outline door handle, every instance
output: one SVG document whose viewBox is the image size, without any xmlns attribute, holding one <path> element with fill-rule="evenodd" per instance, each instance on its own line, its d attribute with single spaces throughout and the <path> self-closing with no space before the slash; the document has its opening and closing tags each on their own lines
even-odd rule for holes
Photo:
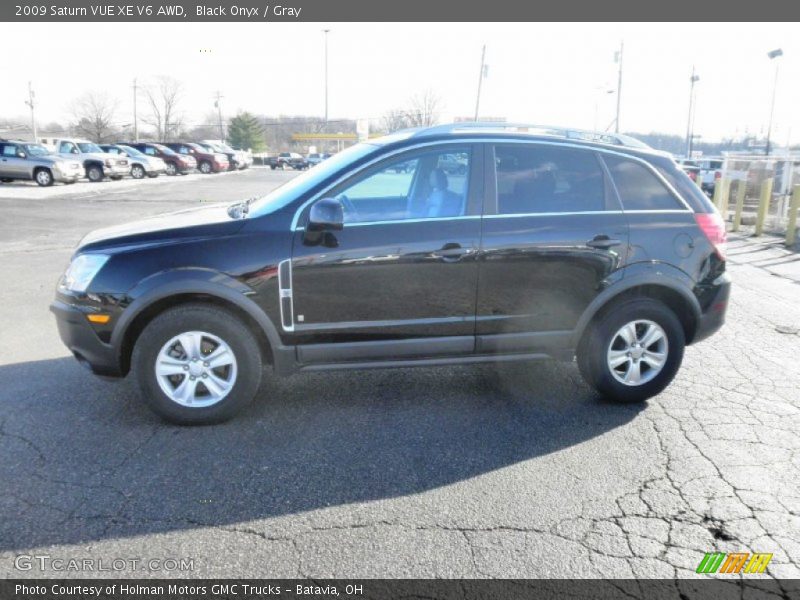
<svg viewBox="0 0 800 600">
<path fill-rule="evenodd" d="M 607 249 L 612 247 L 617 246 L 622 244 L 621 240 L 611 238 L 605 234 L 601 234 L 596 236 L 592 239 L 586 242 L 586 245 L 593 248 L 603 249 Z"/>
<path fill-rule="evenodd" d="M 446 244 L 439 250 L 432 253 L 433 257 L 452 262 L 458 261 L 463 256 L 470 252 L 469 248 L 464 248 L 458 243 L 451 242 Z"/>
</svg>

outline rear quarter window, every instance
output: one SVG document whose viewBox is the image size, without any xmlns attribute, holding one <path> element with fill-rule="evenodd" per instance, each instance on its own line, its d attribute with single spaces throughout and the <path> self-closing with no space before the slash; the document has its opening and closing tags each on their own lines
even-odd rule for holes
<svg viewBox="0 0 800 600">
<path fill-rule="evenodd" d="M 624 210 L 673 210 L 685 208 L 659 178 L 655 176 L 649 168 L 635 161 L 614 156 L 603 156 L 608 167 L 620 198 Z"/>
</svg>

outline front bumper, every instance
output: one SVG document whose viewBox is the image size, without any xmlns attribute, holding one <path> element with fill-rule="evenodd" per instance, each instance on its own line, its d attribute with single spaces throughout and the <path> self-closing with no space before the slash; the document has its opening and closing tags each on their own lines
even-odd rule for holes
<svg viewBox="0 0 800 600">
<path fill-rule="evenodd" d="M 72 171 L 61 171 L 54 169 L 52 172 L 54 181 L 62 183 L 70 183 L 78 181 L 84 174 L 81 169 L 79 169 Z"/>
<path fill-rule="evenodd" d="M 129 174 L 130 172 L 131 165 L 129 164 L 122 165 L 118 164 L 114 164 L 110 166 L 105 165 L 103 166 L 104 174 L 110 177 L 121 177 Z"/>
<path fill-rule="evenodd" d="M 696 343 L 709 337 L 720 329 L 724 323 L 730 295 L 731 282 L 730 277 L 727 272 L 723 272 L 712 284 L 713 290 L 708 299 L 705 303 L 706 307 L 705 311 L 701 314 L 696 325 L 695 334 L 690 343 Z"/>
<path fill-rule="evenodd" d="M 55 314 L 59 334 L 63 342 L 79 362 L 97 375 L 119 377 L 123 375 L 117 353 L 112 346 L 101 341 L 90 323 L 86 319 L 87 312 L 73 305 L 68 304 L 60 300 L 55 300 L 50 306 L 50 310 Z"/>
</svg>

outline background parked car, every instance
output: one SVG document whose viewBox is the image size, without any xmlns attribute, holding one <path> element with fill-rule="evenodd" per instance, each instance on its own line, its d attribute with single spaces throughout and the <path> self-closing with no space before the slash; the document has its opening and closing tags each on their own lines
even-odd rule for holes
<svg viewBox="0 0 800 600">
<path fill-rule="evenodd" d="M 130 175 L 135 179 L 141 179 L 146 176 L 154 178 L 166 171 L 166 165 L 162 159 L 154 156 L 148 156 L 132 147 L 118 144 L 100 144 L 102 150 L 107 153 L 116 155 L 127 156 L 130 164 Z"/>
<path fill-rule="evenodd" d="M 701 158 L 696 161 L 700 169 L 701 185 L 701 189 L 710 195 L 713 195 L 717 181 L 721 178 L 725 159 L 713 157 L 708 158 Z"/>
<path fill-rule="evenodd" d="M 301 154 L 292 152 L 283 152 L 274 157 L 269 157 L 267 160 L 267 164 L 274 170 L 279 168 L 284 169 L 291 168 L 296 170 L 300 170 L 308 168 L 310 163 Z"/>
<path fill-rule="evenodd" d="M 314 166 L 322 162 L 331 156 L 330 154 L 326 153 L 311 153 L 307 155 L 306 159 L 309 165 L 310 166 Z"/>
<path fill-rule="evenodd" d="M 229 160 L 226 154 L 219 152 L 212 152 L 197 143 L 178 142 L 164 144 L 168 147 L 179 154 L 191 156 L 196 160 L 198 170 L 202 173 L 207 174 L 225 171 L 229 170 Z"/>
<path fill-rule="evenodd" d="M 117 181 L 129 173 L 130 166 L 127 157 L 108 155 L 95 143 L 88 140 L 65 138 L 54 139 L 55 152 L 64 157 L 77 160 L 82 163 L 87 178 L 93 182 L 98 182 L 108 177 Z"/>
<path fill-rule="evenodd" d="M 236 150 L 232 148 L 224 142 L 220 140 L 201 140 L 200 144 L 208 148 L 212 151 L 225 153 L 229 158 L 231 165 L 228 170 L 237 170 L 244 169 L 252 165 L 252 154 L 240 150 Z"/>
<path fill-rule="evenodd" d="M 193 156 L 187 155 L 182 155 L 162 144 L 151 142 L 121 142 L 121 144 L 132 147 L 148 156 L 158 157 L 164 161 L 167 175 L 187 174 L 195 169 L 197 165 L 196 161 Z"/>
<path fill-rule="evenodd" d="M 687 159 L 676 159 L 676 162 L 681 169 L 687 174 L 692 181 L 697 182 L 698 177 L 700 172 L 700 168 L 693 160 Z"/>
<path fill-rule="evenodd" d="M 67 159 L 57 156 L 40 144 L 14 140 L 0 140 L 0 181 L 5 183 L 14 180 L 32 180 L 41 186 L 50 186 L 56 181 L 70 184 L 75 182 L 83 176 L 83 170 L 79 161 Z"/>
</svg>

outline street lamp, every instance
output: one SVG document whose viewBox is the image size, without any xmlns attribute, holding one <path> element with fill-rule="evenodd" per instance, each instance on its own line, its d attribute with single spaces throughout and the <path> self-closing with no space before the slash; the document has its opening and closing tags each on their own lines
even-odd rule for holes
<svg viewBox="0 0 800 600">
<path fill-rule="evenodd" d="M 695 91 L 694 90 L 695 84 L 700 80 L 699 76 L 695 72 L 695 68 L 693 65 L 692 69 L 692 73 L 690 77 L 690 89 L 689 106 L 687 122 L 686 149 L 686 157 L 691 159 L 692 148 L 694 135 L 693 130 L 694 114 L 693 116 Z"/>
<path fill-rule="evenodd" d="M 324 37 L 324 110 L 324 120 L 326 124 L 328 121 L 328 34 L 331 29 L 323 29 Z"/>
<path fill-rule="evenodd" d="M 772 93 L 770 113 L 766 138 L 766 142 L 765 155 L 769 156 L 771 149 L 771 133 L 774 111 L 776 93 L 779 69 L 779 62 L 776 60 L 775 65 L 774 80 Z M 768 58 L 771 60 L 783 56 L 783 52 L 782 49 L 778 48 L 767 53 Z"/>
</svg>

